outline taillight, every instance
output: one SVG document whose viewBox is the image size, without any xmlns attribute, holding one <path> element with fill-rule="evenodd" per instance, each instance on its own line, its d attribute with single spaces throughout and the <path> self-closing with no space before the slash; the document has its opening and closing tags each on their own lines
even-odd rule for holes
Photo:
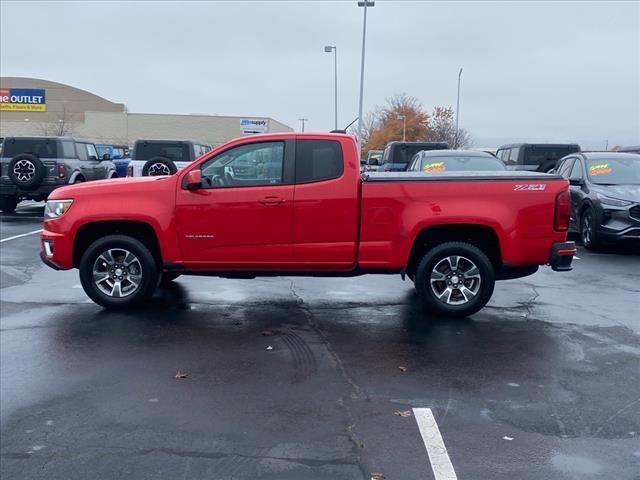
<svg viewBox="0 0 640 480">
<path fill-rule="evenodd" d="M 571 197 L 569 191 L 564 191 L 556 195 L 554 227 L 556 231 L 567 231 L 569 227 L 571 208 Z"/>
<path fill-rule="evenodd" d="M 61 178 L 65 178 L 65 168 L 64 164 L 58 164 L 57 167 L 58 173 L 58 177 Z"/>
<path fill-rule="evenodd" d="M 129 177 L 133 177 L 133 167 L 134 166 L 130 165 L 128 166 L 127 167 L 127 176 Z"/>
</svg>

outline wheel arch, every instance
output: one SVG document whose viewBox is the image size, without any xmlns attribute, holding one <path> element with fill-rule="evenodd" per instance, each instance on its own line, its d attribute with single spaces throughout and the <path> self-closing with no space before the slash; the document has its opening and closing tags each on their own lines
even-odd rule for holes
<svg viewBox="0 0 640 480">
<path fill-rule="evenodd" d="M 496 232 L 492 227 L 481 224 L 454 224 L 452 225 L 438 225 L 426 227 L 419 232 L 412 245 L 407 263 L 406 271 L 410 278 L 413 278 L 418 265 L 425 253 L 434 247 L 443 243 L 459 241 L 468 243 L 477 247 L 485 253 L 491 262 L 497 272 L 502 268 L 502 259 L 499 238 Z"/>
<path fill-rule="evenodd" d="M 83 180 L 81 181 L 86 181 L 86 180 L 84 176 L 80 171 L 81 170 L 74 170 L 71 175 L 68 182 L 69 184 L 73 184 L 79 178 Z"/>
<path fill-rule="evenodd" d="M 83 254 L 86 250 L 95 240 L 108 235 L 119 234 L 129 236 L 138 240 L 148 247 L 154 257 L 160 266 L 161 262 L 161 250 L 157 234 L 153 227 L 148 223 L 140 221 L 116 221 L 107 220 L 88 223 L 81 226 L 78 230 L 74 238 L 72 263 L 74 267 L 78 267 Z"/>
</svg>

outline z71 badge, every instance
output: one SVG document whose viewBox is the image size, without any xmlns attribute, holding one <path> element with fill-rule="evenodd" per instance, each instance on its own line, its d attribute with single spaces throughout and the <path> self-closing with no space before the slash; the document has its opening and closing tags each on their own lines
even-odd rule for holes
<svg viewBox="0 0 640 480">
<path fill-rule="evenodd" d="M 546 189 L 546 184 L 518 184 L 514 186 L 514 191 L 542 191 Z"/>
</svg>

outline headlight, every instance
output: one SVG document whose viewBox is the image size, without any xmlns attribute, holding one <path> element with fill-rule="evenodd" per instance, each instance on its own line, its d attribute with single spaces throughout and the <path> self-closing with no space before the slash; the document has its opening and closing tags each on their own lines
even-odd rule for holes
<svg viewBox="0 0 640 480">
<path fill-rule="evenodd" d="M 65 199 L 63 200 L 51 200 L 46 202 L 44 213 L 44 219 L 50 219 L 57 218 L 65 214 L 68 210 L 73 202 L 73 199 Z"/>
<path fill-rule="evenodd" d="M 596 194 L 598 198 L 603 204 L 612 206 L 623 207 L 631 205 L 634 202 L 610 197 L 598 193 Z"/>
</svg>

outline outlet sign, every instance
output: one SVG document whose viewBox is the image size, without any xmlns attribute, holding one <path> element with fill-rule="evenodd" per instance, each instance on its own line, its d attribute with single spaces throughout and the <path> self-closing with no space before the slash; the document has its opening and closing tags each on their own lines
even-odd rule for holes
<svg viewBox="0 0 640 480">
<path fill-rule="evenodd" d="M 0 110 L 5 111 L 46 111 L 46 104 L 45 89 L 4 88 L 0 88 Z"/>
<path fill-rule="evenodd" d="M 267 129 L 267 119 L 240 119 L 240 129 L 243 135 L 257 134 L 261 133 L 265 133 Z"/>
</svg>

